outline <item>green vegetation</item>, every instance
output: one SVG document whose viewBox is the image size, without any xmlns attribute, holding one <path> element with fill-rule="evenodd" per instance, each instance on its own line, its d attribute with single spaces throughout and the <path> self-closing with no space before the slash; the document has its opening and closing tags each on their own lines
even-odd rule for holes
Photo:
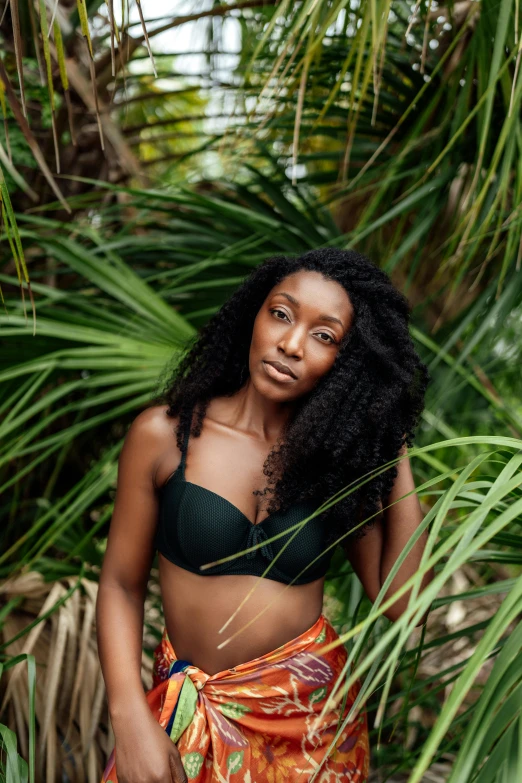
<svg viewBox="0 0 522 783">
<path fill-rule="evenodd" d="M 219 307 L 252 266 L 274 253 L 296 253 L 325 244 L 358 248 L 382 266 L 412 302 L 412 334 L 433 378 L 411 461 L 430 539 L 416 582 L 434 564 L 437 578 L 395 624 L 381 616 L 386 604 L 371 604 L 339 550 L 331 563 L 325 606 L 346 643 L 353 669 L 338 694 L 359 676 L 369 717 L 373 781 L 513 782 L 522 779 L 521 727 L 522 601 L 522 406 L 520 395 L 522 328 L 522 138 L 521 11 L 517 0 L 478 0 L 453 4 L 319 0 L 198 4 L 198 14 L 177 1 L 167 19 L 152 21 L 153 4 L 140 4 L 154 60 L 150 58 L 140 18 L 111 21 L 109 6 L 79 0 L 77 9 L 15 2 L 0 7 L 0 159 L 2 335 L 0 358 L 0 781 L 97 780 L 111 743 L 93 627 L 97 580 L 113 505 L 118 454 L 129 423 L 147 403 L 189 339 Z M 151 654 L 163 628 L 156 567 L 152 570 L 146 605 L 143 682 L 150 685 Z M 169 31 L 170 51 L 161 46 L 159 27 Z M 414 625 L 431 605 L 427 627 Z M 181 50 L 190 35 L 191 56 Z"/>
</svg>

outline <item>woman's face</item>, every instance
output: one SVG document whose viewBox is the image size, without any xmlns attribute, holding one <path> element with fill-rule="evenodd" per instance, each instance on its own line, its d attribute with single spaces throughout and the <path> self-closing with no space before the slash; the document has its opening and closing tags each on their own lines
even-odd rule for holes
<svg viewBox="0 0 522 783">
<path fill-rule="evenodd" d="M 254 324 L 249 357 L 249 368 L 251 381 L 259 393 L 275 401 L 288 401 L 296 399 L 311 390 L 322 376 L 332 367 L 342 339 L 349 329 L 355 312 L 346 290 L 337 282 L 324 278 L 320 272 L 301 270 L 286 277 L 272 289 L 258 312 Z"/>
</svg>

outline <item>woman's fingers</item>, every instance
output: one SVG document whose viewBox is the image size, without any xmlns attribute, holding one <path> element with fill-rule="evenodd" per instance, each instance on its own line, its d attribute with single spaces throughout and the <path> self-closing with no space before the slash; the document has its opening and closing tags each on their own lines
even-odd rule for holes
<svg viewBox="0 0 522 783">
<path fill-rule="evenodd" d="M 172 779 L 173 783 L 188 783 L 188 779 L 183 766 L 179 752 L 178 752 L 169 756 L 171 771 Z"/>
</svg>

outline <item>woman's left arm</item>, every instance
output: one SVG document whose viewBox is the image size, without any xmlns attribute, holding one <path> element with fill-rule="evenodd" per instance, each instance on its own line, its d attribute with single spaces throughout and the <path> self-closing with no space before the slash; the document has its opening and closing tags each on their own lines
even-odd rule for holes
<svg viewBox="0 0 522 783">
<path fill-rule="evenodd" d="M 388 499 L 388 505 L 375 520 L 375 524 L 369 528 L 364 537 L 360 539 L 349 537 L 343 548 L 371 601 L 375 600 L 384 582 L 400 554 L 422 521 L 423 517 L 417 493 L 402 497 L 415 489 L 409 457 L 405 456 L 397 464 L 397 476 Z M 384 600 L 388 600 L 418 569 L 428 536 L 428 531 L 424 531 L 408 554 L 388 588 Z M 411 591 L 407 590 L 384 614 L 392 621 L 397 620 L 407 608 Z M 433 567 L 423 576 L 421 590 L 434 579 Z M 427 613 L 419 621 L 417 625 L 424 624 Z M 406 444 L 399 454 L 407 454 Z"/>
</svg>

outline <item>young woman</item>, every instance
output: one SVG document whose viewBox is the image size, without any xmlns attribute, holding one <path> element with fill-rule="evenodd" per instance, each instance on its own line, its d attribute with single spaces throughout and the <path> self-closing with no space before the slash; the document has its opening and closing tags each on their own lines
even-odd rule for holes
<svg viewBox="0 0 522 783">
<path fill-rule="evenodd" d="M 338 635 L 322 612 L 324 580 L 333 551 L 340 544 L 372 602 L 400 553 L 423 518 L 414 488 L 408 453 L 422 407 L 429 374 L 414 348 L 408 329 L 409 303 L 378 267 L 356 252 L 320 248 L 297 258 L 273 257 L 256 268 L 205 327 L 178 366 L 164 393 L 132 421 L 120 456 L 115 506 L 101 575 L 97 606 L 98 645 L 116 743 L 102 780 L 117 783 L 281 783 L 346 781 L 364 783 L 369 773 L 368 727 L 364 710 L 346 720 L 361 685 L 356 682 L 344 703 L 326 703 L 348 655 L 343 645 L 321 652 Z M 144 694 L 140 677 L 145 590 L 156 549 L 165 622 L 162 640 L 155 650 L 153 689 Z M 401 461 L 314 517 L 319 506 L 353 481 L 401 455 Z M 421 536 L 395 577 L 386 595 L 390 596 L 417 570 L 426 540 Z M 385 616 L 395 621 L 408 605 L 408 593 L 389 608 Z M 434 576 L 427 573 L 422 587 Z"/>
</svg>

